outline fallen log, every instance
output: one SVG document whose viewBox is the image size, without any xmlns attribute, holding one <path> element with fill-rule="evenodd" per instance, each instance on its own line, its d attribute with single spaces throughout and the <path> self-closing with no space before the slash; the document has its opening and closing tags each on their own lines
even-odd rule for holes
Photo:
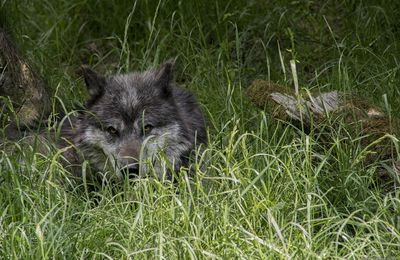
<svg viewBox="0 0 400 260">
<path fill-rule="evenodd" d="M 255 80 L 248 88 L 246 93 L 253 103 L 277 119 L 285 122 L 289 122 L 297 126 L 301 130 L 307 133 L 311 133 L 315 135 L 317 141 L 323 145 L 328 145 L 332 144 L 332 135 L 342 133 L 341 139 L 359 140 L 365 155 L 362 159 L 367 163 L 380 162 L 386 162 L 378 171 L 379 176 L 386 178 L 389 174 L 397 180 L 400 168 L 400 161 L 397 157 L 398 151 L 397 152 L 398 141 L 396 137 L 399 133 L 399 120 L 390 116 L 371 102 L 357 96 L 337 91 L 326 92 L 317 94 L 308 92 L 297 94 L 290 88 L 271 82 L 263 80 Z M 346 131 L 338 131 L 343 128 Z"/>
</svg>

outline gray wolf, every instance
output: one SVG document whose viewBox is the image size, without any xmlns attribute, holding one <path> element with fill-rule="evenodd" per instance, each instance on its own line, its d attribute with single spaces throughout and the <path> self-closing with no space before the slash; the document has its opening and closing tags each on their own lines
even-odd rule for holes
<svg viewBox="0 0 400 260">
<path fill-rule="evenodd" d="M 188 167 L 189 162 L 197 148 L 205 145 L 207 141 L 205 120 L 197 102 L 191 93 L 181 88 L 175 83 L 173 73 L 173 61 L 167 61 L 158 68 L 142 72 L 135 72 L 128 74 L 105 76 L 99 74 L 87 66 L 82 66 L 82 71 L 89 95 L 86 104 L 86 109 L 82 112 L 70 123 L 64 123 L 61 133 L 63 146 L 70 144 L 75 148 L 65 154 L 65 158 L 79 166 L 82 160 L 88 160 L 92 173 L 99 172 L 112 172 L 116 178 L 120 178 L 127 174 L 131 176 L 144 175 L 153 170 L 160 177 L 165 176 L 171 180 L 173 172 L 179 172 L 181 167 Z"/>
</svg>

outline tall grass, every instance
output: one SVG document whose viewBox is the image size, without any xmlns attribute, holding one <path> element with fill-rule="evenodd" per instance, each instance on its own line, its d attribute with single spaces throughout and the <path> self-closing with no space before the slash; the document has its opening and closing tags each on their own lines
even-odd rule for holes
<svg viewBox="0 0 400 260">
<path fill-rule="evenodd" d="M 330 146 L 322 146 L 314 136 L 305 134 L 289 124 L 273 120 L 270 116 L 251 105 L 243 92 L 253 79 L 260 78 L 293 85 L 290 60 L 295 59 L 300 87 L 320 91 L 334 89 L 352 92 L 371 99 L 394 116 L 399 112 L 399 17 L 400 5 L 395 1 L 326 1 L 211 1 L 98 1 L 94 0 L 20 1 L 1 0 L 0 6 L 18 44 L 37 69 L 47 80 L 54 96 L 55 107 L 65 107 L 66 113 L 80 106 L 86 97 L 83 82 L 74 73 L 81 63 L 88 63 L 104 74 L 146 69 L 172 57 L 177 57 L 176 80 L 197 96 L 208 119 L 210 143 L 205 152 L 206 168 L 193 177 L 182 171 L 176 185 L 149 178 L 127 180 L 120 186 L 104 185 L 94 192 L 69 184 L 67 171 L 58 163 L 58 152 L 50 150 L 44 154 L 20 141 L 13 152 L 2 151 L 0 161 L 0 256 L 5 259 L 58 258 L 87 258 L 104 259 L 119 258 L 218 259 L 241 258 L 253 259 L 280 258 L 394 258 L 400 255 L 400 198 L 397 190 L 388 189 L 377 180 L 376 164 L 368 165 L 355 159 L 363 156 L 358 140 L 341 139 L 342 135 L 332 133 Z M 387 102 L 382 98 L 386 94 Z"/>
</svg>

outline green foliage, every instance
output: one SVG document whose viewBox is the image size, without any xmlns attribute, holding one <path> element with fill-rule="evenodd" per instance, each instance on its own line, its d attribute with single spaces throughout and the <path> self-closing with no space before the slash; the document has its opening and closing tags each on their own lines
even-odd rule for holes
<svg viewBox="0 0 400 260">
<path fill-rule="evenodd" d="M 195 93 L 208 117 L 210 128 L 210 144 L 205 154 L 206 170 L 190 179 L 183 171 L 176 186 L 149 178 L 127 180 L 120 187 L 104 186 L 94 192 L 69 184 L 66 172 L 57 162 L 57 151 L 44 155 L 23 145 L 11 154 L 3 150 L 0 160 L 0 258 L 28 259 L 33 258 L 172 258 L 260 259 L 269 258 L 390 258 L 400 256 L 400 197 L 398 191 L 386 190 L 377 180 L 376 165 L 366 165 L 358 159 L 363 156 L 358 140 L 341 140 L 332 135 L 332 146 L 321 147 L 311 135 L 305 135 L 289 125 L 275 121 L 249 103 L 243 92 L 256 77 L 293 86 L 292 72 L 289 61 L 296 58 L 300 87 L 324 91 L 332 89 L 354 92 L 372 99 L 395 115 L 400 112 L 399 89 L 400 26 L 398 16 L 400 5 L 397 1 L 207 1 L 100 1 L 96 0 L 12 1 L 2 0 L 0 6 L 19 46 L 49 83 L 55 96 L 54 101 L 70 111 L 85 100 L 83 81 L 74 73 L 80 65 L 86 63 L 105 73 L 123 72 L 145 69 L 172 57 L 177 57 L 177 81 Z M 388 98 L 385 106 L 382 97 L 385 93 Z"/>
</svg>

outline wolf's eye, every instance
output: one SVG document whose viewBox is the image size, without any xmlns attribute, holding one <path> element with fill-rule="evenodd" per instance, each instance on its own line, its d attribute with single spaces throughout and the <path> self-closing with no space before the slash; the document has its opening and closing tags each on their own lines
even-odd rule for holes
<svg viewBox="0 0 400 260">
<path fill-rule="evenodd" d="M 153 128 L 153 126 L 149 124 L 146 124 L 143 128 L 144 134 L 148 134 Z"/>
<path fill-rule="evenodd" d="M 109 127 L 108 126 L 106 130 L 110 135 L 117 136 L 118 134 L 118 132 L 114 127 L 110 126 Z"/>
</svg>

